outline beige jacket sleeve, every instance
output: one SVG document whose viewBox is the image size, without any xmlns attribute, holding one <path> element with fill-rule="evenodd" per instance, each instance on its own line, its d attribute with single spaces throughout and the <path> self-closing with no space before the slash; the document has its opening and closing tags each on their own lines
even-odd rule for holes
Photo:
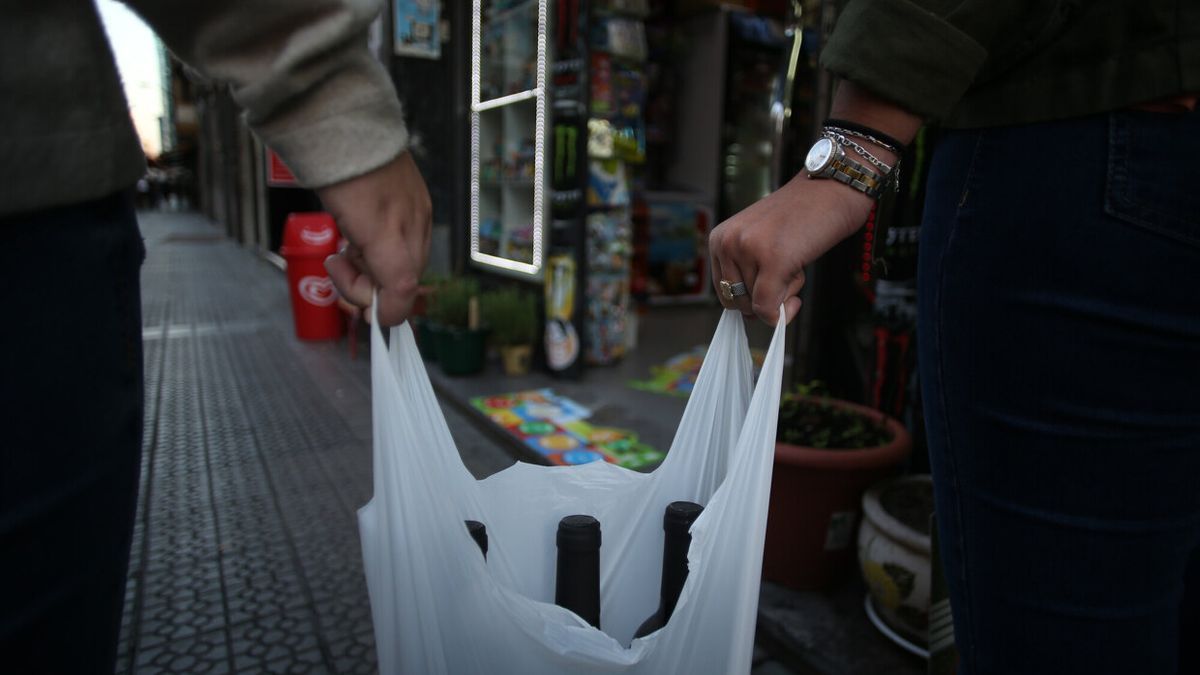
<svg viewBox="0 0 1200 675">
<path fill-rule="evenodd" d="M 367 51 L 367 28 L 381 8 L 377 0 L 123 0 L 145 19 L 177 56 L 209 78 L 231 84 L 234 99 L 245 109 L 249 125 L 269 147 L 275 150 L 305 186 L 322 187 L 366 173 L 392 160 L 407 148 L 408 136 L 403 120 L 401 107 L 387 71 Z"/>
</svg>

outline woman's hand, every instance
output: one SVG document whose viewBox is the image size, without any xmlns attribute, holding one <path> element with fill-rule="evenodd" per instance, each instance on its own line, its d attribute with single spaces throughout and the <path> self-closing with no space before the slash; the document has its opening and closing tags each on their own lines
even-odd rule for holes
<svg viewBox="0 0 1200 675">
<path fill-rule="evenodd" d="M 799 293 L 804 283 L 804 268 L 865 223 L 873 204 L 871 198 L 851 187 L 830 179 L 811 180 L 803 173 L 775 192 L 720 224 L 709 234 L 709 249 L 712 262 L 713 282 L 724 306 L 740 310 L 747 316 L 753 314 L 769 325 L 777 324 L 780 304 L 784 304 L 787 323 L 794 318 L 800 307 Z M 722 280 L 745 283 L 748 293 L 731 301 L 721 296 L 718 284 Z"/>
<path fill-rule="evenodd" d="M 777 324 L 779 306 L 784 303 L 787 323 L 794 318 L 801 305 L 798 295 L 804 283 L 804 268 L 866 223 L 873 203 L 872 199 L 854 188 L 831 179 L 811 179 L 803 172 L 780 189 L 722 223 L 710 233 L 709 242 L 714 284 L 724 306 L 757 316 L 769 325 Z M 922 124 L 922 119 L 848 81 L 841 81 L 835 94 L 830 115 L 883 131 L 905 144 L 911 141 Z M 731 301 L 720 296 L 720 280 L 745 283 L 748 293 Z M 896 166 L 897 155 L 875 144 L 856 139 L 889 166 Z"/>
</svg>

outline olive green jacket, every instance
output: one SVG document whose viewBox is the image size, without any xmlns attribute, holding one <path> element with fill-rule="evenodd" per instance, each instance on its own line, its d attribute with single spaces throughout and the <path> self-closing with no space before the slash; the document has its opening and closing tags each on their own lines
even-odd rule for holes
<svg viewBox="0 0 1200 675">
<path fill-rule="evenodd" d="M 1016 124 L 1067 118 L 1105 111 L 1175 95 L 1200 92 L 1200 3 L 1196 0 L 851 0 L 845 7 L 821 55 L 822 64 L 835 74 L 857 83 L 919 115 L 941 121 L 952 127 L 975 127 Z"/>
<path fill-rule="evenodd" d="M 367 28 L 380 9 L 382 0 L 125 0 L 180 58 L 214 80 L 230 84 L 235 100 L 246 109 L 249 126 L 282 157 L 303 184 L 316 187 L 331 184 L 375 169 L 403 152 L 409 140 L 389 73 L 368 53 Z M 0 11 L 0 216 L 102 197 L 133 185 L 145 170 L 143 156 L 122 91 L 112 55 L 93 0 L 3 0 Z"/>
</svg>

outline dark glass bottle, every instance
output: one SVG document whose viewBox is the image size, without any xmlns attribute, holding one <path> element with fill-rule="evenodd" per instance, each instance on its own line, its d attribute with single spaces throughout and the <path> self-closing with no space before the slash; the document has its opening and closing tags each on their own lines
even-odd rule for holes
<svg viewBox="0 0 1200 675">
<path fill-rule="evenodd" d="M 488 538 L 486 528 L 484 524 L 478 521 L 472 520 L 466 520 L 465 523 L 469 533 L 480 549 L 485 559 L 487 558 L 488 546 Z"/>
<path fill-rule="evenodd" d="M 594 518 L 586 515 L 571 515 L 563 518 L 559 523 L 556 540 L 558 552 L 557 561 L 555 603 L 573 611 L 590 624 L 598 628 L 600 624 L 600 587 L 599 554 L 601 543 L 600 523 Z"/>
<path fill-rule="evenodd" d="M 654 632 L 666 625 L 674 610 L 680 594 L 688 576 L 687 555 L 691 542 L 690 527 L 703 511 L 703 507 L 692 502 L 679 501 L 670 503 L 665 510 L 663 521 L 664 539 L 660 593 L 660 604 L 655 613 L 645 620 L 633 636 L 638 639 Z"/>
</svg>

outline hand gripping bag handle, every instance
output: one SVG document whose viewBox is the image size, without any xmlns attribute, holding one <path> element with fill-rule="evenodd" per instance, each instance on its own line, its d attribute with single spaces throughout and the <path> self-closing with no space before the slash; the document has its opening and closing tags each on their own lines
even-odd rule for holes
<svg viewBox="0 0 1200 675">
<path fill-rule="evenodd" d="M 751 658 L 775 430 L 782 379 L 784 326 L 777 327 L 758 384 L 751 397 L 751 365 L 740 314 L 724 313 L 667 460 L 652 474 L 641 474 L 601 462 L 570 468 L 518 464 L 483 481 L 474 481 L 460 461 L 407 325 L 392 329 L 388 347 L 375 321 L 372 325 L 372 378 L 374 393 L 374 497 L 359 513 L 381 673 L 723 673 L 748 671 Z M 552 605 L 553 531 L 559 516 L 574 512 L 597 513 L 604 529 L 602 572 L 603 632 L 587 626 L 572 613 Z M 695 498 L 708 506 L 694 527 L 689 560 L 692 571 L 671 621 L 662 631 L 628 645 L 633 630 L 656 603 L 661 535 L 661 506 L 678 498 Z M 489 527 L 490 550 L 486 565 L 461 523 L 466 518 L 483 520 Z"/>
</svg>

